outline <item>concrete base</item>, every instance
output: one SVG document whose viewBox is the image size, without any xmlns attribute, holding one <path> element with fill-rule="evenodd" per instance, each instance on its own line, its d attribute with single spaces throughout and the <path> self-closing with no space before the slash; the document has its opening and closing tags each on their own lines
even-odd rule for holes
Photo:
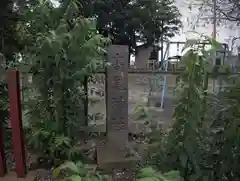
<svg viewBox="0 0 240 181">
<path fill-rule="evenodd" d="M 102 141 L 98 143 L 97 148 L 97 160 L 99 168 L 107 171 L 111 171 L 112 168 L 134 168 L 136 164 L 137 158 L 136 158 L 133 156 L 126 157 L 126 155 L 128 151 L 127 147 L 122 150 L 119 150 L 119 148 L 114 148 L 112 144 L 110 144 L 105 141 Z"/>
</svg>

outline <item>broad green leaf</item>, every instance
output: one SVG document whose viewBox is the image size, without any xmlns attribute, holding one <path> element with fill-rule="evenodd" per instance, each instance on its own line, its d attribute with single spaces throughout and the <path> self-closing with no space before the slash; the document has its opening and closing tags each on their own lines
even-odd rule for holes
<svg viewBox="0 0 240 181">
<path fill-rule="evenodd" d="M 62 179 L 65 181 L 82 181 L 82 178 L 78 175 L 74 175 L 70 176 L 66 178 Z"/>
<path fill-rule="evenodd" d="M 58 167 L 53 170 L 53 175 L 55 178 L 59 177 L 61 171 L 60 167 Z"/>
<path fill-rule="evenodd" d="M 84 164 L 80 161 L 79 160 L 76 164 L 78 168 L 84 168 Z"/>
<path fill-rule="evenodd" d="M 191 175 L 190 178 L 191 181 L 198 181 L 199 179 L 199 175 L 195 174 L 193 175 Z"/>
<path fill-rule="evenodd" d="M 136 180 L 139 181 L 161 181 L 159 180 L 155 177 L 144 177 Z M 162 181 L 164 181 L 163 179 Z"/>
<path fill-rule="evenodd" d="M 140 177 L 148 177 L 155 176 L 153 175 L 157 172 L 151 167 L 148 167 L 140 169 L 139 174 Z"/>
<path fill-rule="evenodd" d="M 91 177 L 91 179 L 89 180 L 94 181 L 101 181 L 102 180 L 101 175 L 98 174 L 98 176 L 95 176 L 95 175 Z"/>
<path fill-rule="evenodd" d="M 71 171 L 72 172 L 76 174 L 79 174 L 79 169 L 75 163 L 70 161 L 68 161 L 66 162 L 59 167 L 60 170 L 66 170 L 66 169 Z"/>
<path fill-rule="evenodd" d="M 183 178 L 181 178 L 180 173 L 179 171 L 170 171 L 166 173 L 164 173 L 164 176 L 171 181 L 183 181 Z"/>
<path fill-rule="evenodd" d="M 216 40 L 212 38 L 209 38 L 209 40 L 214 49 L 220 50 L 219 49 L 221 48 L 221 44 Z"/>
<path fill-rule="evenodd" d="M 161 174 L 157 174 L 156 177 L 157 177 L 159 181 L 173 181 L 169 179 L 165 177 L 165 176 Z"/>
<path fill-rule="evenodd" d="M 63 135 L 59 135 L 61 136 L 56 136 L 54 139 L 55 146 L 58 147 L 62 146 L 62 145 L 66 146 L 70 146 L 70 139 L 67 137 Z"/>
</svg>

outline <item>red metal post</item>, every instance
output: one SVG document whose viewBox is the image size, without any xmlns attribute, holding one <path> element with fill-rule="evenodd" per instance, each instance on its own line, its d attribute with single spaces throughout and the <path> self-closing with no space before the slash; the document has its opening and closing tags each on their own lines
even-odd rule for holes
<svg viewBox="0 0 240 181">
<path fill-rule="evenodd" d="M 5 155 L 4 148 L 3 135 L 2 124 L 0 121 L 0 177 L 3 177 L 6 173 L 7 172 L 6 165 Z"/>
<path fill-rule="evenodd" d="M 13 152 L 16 164 L 16 173 L 19 178 L 21 178 L 25 177 L 26 171 L 26 162 L 25 157 L 24 142 L 22 124 L 22 118 L 20 94 L 20 88 L 19 71 L 15 70 L 9 70 L 7 71 L 8 85 L 8 91 L 10 103 L 10 117 L 12 130 L 12 134 Z"/>
</svg>

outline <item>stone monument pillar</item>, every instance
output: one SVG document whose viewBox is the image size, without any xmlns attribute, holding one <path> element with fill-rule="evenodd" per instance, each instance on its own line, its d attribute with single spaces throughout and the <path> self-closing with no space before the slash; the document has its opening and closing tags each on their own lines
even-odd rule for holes
<svg viewBox="0 0 240 181">
<path fill-rule="evenodd" d="M 101 142 L 99 144 L 97 149 L 98 161 L 100 168 L 108 169 L 112 170 L 113 180 L 131 180 L 131 181 L 135 179 L 134 173 L 132 170 L 133 161 L 129 161 L 127 157 L 128 151 L 127 145 L 128 143 L 128 53 L 128 46 L 116 45 L 111 45 L 108 50 L 108 60 L 111 65 L 107 68 L 106 75 L 106 85 L 107 121 L 106 119 L 107 134 L 106 138 Z"/>
</svg>

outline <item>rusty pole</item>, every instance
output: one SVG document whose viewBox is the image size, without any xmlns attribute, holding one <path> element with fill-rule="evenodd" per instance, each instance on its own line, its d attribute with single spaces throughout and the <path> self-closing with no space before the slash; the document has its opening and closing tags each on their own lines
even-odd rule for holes
<svg viewBox="0 0 240 181">
<path fill-rule="evenodd" d="M 14 157 L 16 164 L 16 171 L 17 177 L 21 178 L 25 177 L 26 171 L 25 151 L 24 146 L 23 130 L 22 125 L 22 114 L 21 110 L 20 93 L 19 71 L 11 69 L 7 71 L 8 85 L 8 91 L 10 103 L 10 116 L 12 131 L 12 137 L 13 151 Z"/>
</svg>

